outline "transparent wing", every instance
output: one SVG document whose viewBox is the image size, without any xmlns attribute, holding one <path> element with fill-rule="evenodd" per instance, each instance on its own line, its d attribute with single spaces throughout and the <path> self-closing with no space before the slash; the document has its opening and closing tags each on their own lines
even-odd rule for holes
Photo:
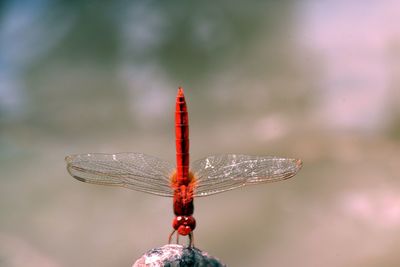
<svg viewBox="0 0 400 267">
<path fill-rule="evenodd" d="M 93 154 L 69 155 L 65 159 L 67 163 L 67 169 L 72 176 L 78 180 L 88 183 L 124 187 L 143 192 L 164 196 L 173 196 L 173 191 L 170 186 L 170 177 L 174 171 L 174 167 L 167 162 L 152 156 L 139 153 L 130 153 L 104 154 L 97 153 Z"/>
<path fill-rule="evenodd" d="M 194 196 L 205 196 L 230 190 L 248 185 L 278 181 L 288 179 L 294 176 L 301 168 L 302 164 L 301 160 L 295 159 L 261 156 L 240 155 L 232 154 L 214 155 L 195 161 L 191 167 L 191 171 L 195 174 L 197 185 L 195 188 Z"/>
</svg>

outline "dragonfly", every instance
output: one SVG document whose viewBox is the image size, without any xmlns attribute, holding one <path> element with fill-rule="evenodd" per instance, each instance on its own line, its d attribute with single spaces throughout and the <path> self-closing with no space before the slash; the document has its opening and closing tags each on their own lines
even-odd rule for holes
<svg viewBox="0 0 400 267">
<path fill-rule="evenodd" d="M 189 247 L 193 245 L 193 231 L 196 226 L 196 221 L 193 216 L 194 208 L 194 198 L 207 196 L 251 185 L 280 181 L 293 177 L 302 168 L 302 161 L 298 159 L 269 156 L 256 156 L 240 154 L 230 154 L 212 155 L 195 161 L 190 165 L 189 160 L 189 128 L 188 111 L 183 89 L 180 86 L 176 97 L 175 122 L 176 166 L 156 157 L 140 153 L 120 153 L 112 154 L 94 153 L 71 155 L 66 157 L 67 169 L 71 176 L 82 182 L 94 184 L 123 187 L 151 194 L 173 198 L 173 211 L 175 216 L 172 223 L 173 229 L 169 236 L 169 243 L 176 232 L 177 243 L 179 236 L 189 236 Z"/>
</svg>

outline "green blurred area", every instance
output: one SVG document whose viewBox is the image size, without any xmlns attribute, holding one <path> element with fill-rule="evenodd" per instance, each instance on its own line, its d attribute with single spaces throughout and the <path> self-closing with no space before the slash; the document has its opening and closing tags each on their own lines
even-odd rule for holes
<svg viewBox="0 0 400 267">
<path fill-rule="evenodd" d="M 353 2 L 233 1 L 191 3 L 146 1 L 43 1 L 34 2 L 8 0 L 0 6 L 0 266 L 130 266 L 145 250 L 165 244 L 171 228 L 172 212 L 171 200 L 122 189 L 91 186 L 72 180 L 65 168 L 64 157 L 69 154 L 93 152 L 142 152 L 174 162 L 175 154 L 173 124 L 175 94 L 179 85 L 184 87 L 189 109 L 192 159 L 220 153 L 236 153 L 295 157 L 304 160 L 304 167 L 295 179 L 282 183 L 248 188 L 197 200 L 195 216 L 199 225 L 195 233 L 195 245 L 233 266 L 397 266 L 400 222 L 399 162 L 400 112 L 399 106 L 400 38 L 392 20 L 397 20 L 396 4 L 387 2 L 369 3 L 361 8 Z"/>
</svg>

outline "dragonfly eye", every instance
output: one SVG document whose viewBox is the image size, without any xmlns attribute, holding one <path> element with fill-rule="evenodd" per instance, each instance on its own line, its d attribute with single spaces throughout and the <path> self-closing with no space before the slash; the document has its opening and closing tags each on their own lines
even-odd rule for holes
<svg viewBox="0 0 400 267">
<path fill-rule="evenodd" d="M 173 228 L 178 231 L 179 234 L 182 235 L 187 235 L 194 230 L 196 226 L 196 222 L 193 216 L 178 216 L 174 218 L 173 223 Z"/>
</svg>

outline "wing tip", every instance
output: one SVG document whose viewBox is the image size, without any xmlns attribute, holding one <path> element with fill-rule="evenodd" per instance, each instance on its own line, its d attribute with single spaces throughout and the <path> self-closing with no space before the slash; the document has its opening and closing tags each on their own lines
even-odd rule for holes
<svg viewBox="0 0 400 267">
<path fill-rule="evenodd" d="M 69 155 L 64 158 L 64 159 L 68 164 L 72 162 L 72 160 L 73 156 L 71 155 Z"/>
<path fill-rule="evenodd" d="M 73 172 L 74 167 L 71 162 L 68 162 L 67 159 L 66 160 L 68 163 L 66 167 L 67 170 L 70 175 L 77 180 L 81 181 L 82 182 L 87 182 L 87 180 L 81 177 L 75 175 Z"/>
<path fill-rule="evenodd" d="M 303 163 L 301 159 L 295 159 L 295 163 L 298 169 L 301 169 L 303 165 Z"/>
</svg>

